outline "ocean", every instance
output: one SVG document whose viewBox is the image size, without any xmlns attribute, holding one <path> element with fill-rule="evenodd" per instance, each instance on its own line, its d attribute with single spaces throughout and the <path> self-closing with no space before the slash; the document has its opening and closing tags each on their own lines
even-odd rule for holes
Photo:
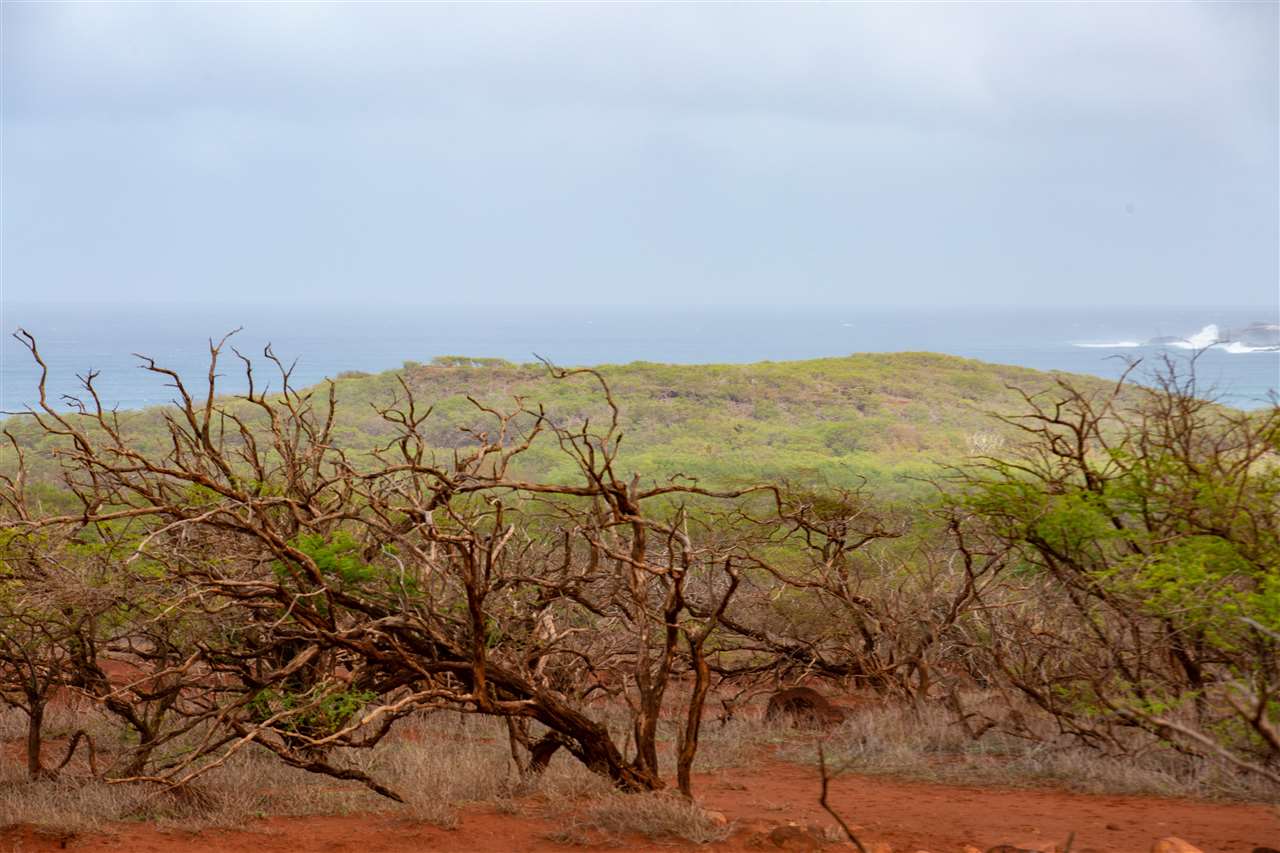
<svg viewBox="0 0 1280 853">
<path fill-rule="evenodd" d="M 643 361 L 679 363 L 742 363 L 840 356 L 861 352 L 933 351 L 1004 364 L 1116 378 L 1133 358 L 1143 360 L 1134 376 L 1142 380 L 1148 366 L 1164 354 L 1183 360 L 1227 331 L 1255 324 L 1280 324 L 1280 308 L 1026 308 L 692 307 L 495 306 L 490 308 L 392 305 L 285 306 L 203 305 L 71 305 L 7 303 L 0 306 L 0 322 L 9 333 L 21 326 L 35 335 L 50 370 L 48 389 L 52 398 L 79 393 L 78 375 L 97 370 L 96 384 L 106 405 L 129 409 L 167 402 L 175 395 L 162 378 L 139 369 L 138 352 L 198 383 L 208 371 L 208 339 L 243 326 L 230 342 L 244 354 L 258 358 L 267 342 L 286 363 L 296 361 L 293 383 L 301 387 L 345 371 L 381 371 L 443 355 L 494 357 L 529 363 L 538 355 L 565 366 Z M 1225 403 L 1246 408 L 1269 406 L 1280 389 L 1280 353 L 1236 343 L 1208 347 L 1196 361 L 1200 387 Z M 34 401 L 37 371 L 20 343 L 7 337 L 0 346 L 0 409 L 14 413 Z M 238 360 L 228 351 L 220 367 L 222 391 L 233 393 L 246 388 Z"/>
</svg>

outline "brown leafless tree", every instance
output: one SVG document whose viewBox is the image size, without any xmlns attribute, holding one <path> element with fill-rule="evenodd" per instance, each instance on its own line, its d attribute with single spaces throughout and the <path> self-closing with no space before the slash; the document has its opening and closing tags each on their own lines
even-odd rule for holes
<svg viewBox="0 0 1280 853">
<path fill-rule="evenodd" d="M 679 783 L 686 794 L 710 677 L 704 649 L 739 586 L 740 544 L 715 532 L 712 520 L 751 490 L 716 492 L 679 479 L 651 484 L 619 469 L 620 417 L 607 384 L 594 372 L 550 369 L 557 381 L 596 381 L 610 413 L 605 423 L 557 421 L 519 400 L 505 412 L 472 401 L 484 427 L 463 429 L 454 449 L 443 453 L 426 438 L 430 414 L 403 382 L 398 397 L 379 410 L 391 438 L 369 455 L 351 456 L 332 440 L 337 405 L 334 390 L 301 392 L 269 348 L 263 353 L 280 385 L 273 391 L 262 385 L 251 360 L 238 353 L 249 389 L 237 399 L 218 396 L 216 379 L 228 339 L 210 344 L 210 369 L 199 389 L 149 358 L 142 366 L 171 384 L 176 400 L 164 413 L 165 445 L 147 446 L 100 400 L 91 373 L 69 411 L 45 398 L 44 362 L 33 337 L 18 333 L 42 371 L 39 404 L 26 415 L 55 445 L 64 484 L 81 509 L 67 514 L 34 513 L 19 500 L 3 524 L 10 539 L 43 536 L 91 546 L 118 586 L 138 596 L 124 630 L 81 632 L 67 681 L 133 729 L 140 745 L 112 778 L 183 785 L 248 746 L 267 749 L 292 766 L 362 783 L 391 798 L 401 796 L 342 758 L 342 750 L 375 746 L 402 718 L 424 709 L 445 708 L 506 718 L 527 770 L 537 771 L 561 747 L 626 790 L 663 787 L 658 749 L 659 721 L 671 702 L 680 702 Z M 537 442 L 551 442 L 574 463 L 578 476 L 565 482 L 521 478 L 519 457 Z M 628 708 L 629 732 L 612 732 L 601 709 L 610 696 Z M 671 692 L 672 683 L 691 671 L 694 690 Z"/>
</svg>

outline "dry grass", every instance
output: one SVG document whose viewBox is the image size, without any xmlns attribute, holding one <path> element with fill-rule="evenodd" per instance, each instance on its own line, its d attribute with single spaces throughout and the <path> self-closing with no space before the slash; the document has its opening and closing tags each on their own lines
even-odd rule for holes
<svg viewBox="0 0 1280 853">
<path fill-rule="evenodd" d="M 678 839 L 699 843 L 725 838 L 729 828 L 711 819 L 696 805 L 672 795 L 623 795 L 562 751 L 539 778 L 523 779 L 510 759 L 505 725 L 493 719 L 437 711 L 407 721 L 377 749 L 342 753 L 340 760 L 371 773 L 407 798 L 406 805 L 392 803 L 359 786 L 289 768 L 264 752 L 244 751 L 178 796 L 153 787 L 114 785 L 90 780 L 80 757 L 60 779 L 29 781 L 20 761 L 0 762 L 0 825 L 25 824 L 44 831 L 68 834 L 103 830 L 115 821 L 146 820 L 171 828 L 240 827 L 261 816 L 369 813 L 396 814 L 448 828 L 456 827 L 458 807 L 478 803 L 503 813 L 519 813 L 548 819 L 560 826 L 555 839 L 566 843 L 623 844 L 627 838 Z M 994 729 L 975 742 L 936 704 L 915 710 L 899 705 L 868 703 L 850 712 L 844 725 L 824 734 L 828 762 L 846 772 L 975 785 L 1026 786 L 1055 785 L 1082 792 L 1167 795 L 1238 800 L 1275 800 L 1276 790 L 1225 767 L 1197 764 L 1171 750 L 1154 749 L 1134 756 L 1107 759 L 1042 731 L 1038 741 Z M 815 735 L 742 715 L 726 724 L 707 720 L 695 769 L 704 772 L 748 766 L 765 754 L 807 765 L 816 762 Z M 50 721 L 49 756 L 60 759 L 63 746 L 56 741 L 78 728 L 89 728 L 102 749 L 113 729 L 86 711 L 57 711 Z M 0 713 L 0 735 L 11 749 L 25 733 L 20 713 Z M 677 722 L 664 726 L 667 767 Z"/>
<path fill-rule="evenodd" d="M 456 806 L 484 802 L 503 812 L 520 812 L 526 802 L 533 808 L 543 803 L 570 802 L 611 792 L 608 782 L 565 754 L 557 755 L 542 774 L 534 778 L 522 778 L 511 760 L 505 726 L 498 720 L 440 712 L 412 719 L 395 742 L 366 756 L 372 760 L 362 766 L 409 799 L 402 810 L 410 817 L 449 828 L 456 824 Z"/>
<path fill-rule="evenodd" d="M 113 821 L 148 820 L 163 826 L 188 830 L 216 827 L 241 827 L 249 820 L 270 815 L 296 816 L 379 812 L 397 814 L 450 829 L 457 824 L 457 806 L 481 802 L 506 812 L 578 802 L 582 798 L 612 794 L 608 782 L 566 755 L 557 756 L 539 778 L 522 779 L 511 761 L 504 726 L 496 720 L 436 712 L 412 719 L 376 749 L 343 752 L 341 762 L 371 773 L 407 798 L 403 805 L 393 803 L 359 786 L 287 767 L 263 751 L 242 751 L 221 767 L 201 777 L 181 795 L 139 785 L 114 785 L 86 778 L 85 773 L 67 773 L 57 780 L 28 780 L 23 766 L 16 762 L 0 764 L 0 826 L 23 824 L 52 832 L 77 833 L 100 830 Z M 8 739 L 22 733 L 21 721 L 0 714 L 0 730 Z"/>
<path fill-rule="evenodd" d="M 694 771 L 704 773 L 729 768 L 744 767 L 759 759 L 764 750 L 776 747 L 796 737 L 795 732 L 783 726 L 767 725 L 757 718 L 736 718 L 724 724 L 714 721 L 705 723 L 700 734 L 698 751 L 695 757 Z"/>
<path fill-rule="evenodd" d="M 106 785 L 48 781 L 28 782 L 24 775 L 15 779 L 8 764 L 0 780 L 0 827 L 20 824 L 54 832 L 78 833 L 103 829 L 107 823 L 125 818 L 140 808 L 141 792 L 137 789 Z"/>
<path fill-rule="evenodd" d="M 900 704 L 868 705 L 852 710 L 843 725 L 825 735 L 827 760 L 845 772 L 891 776 L 944 783 L 1011 786 L 1056 786 L 1083 793 L 1138 794 L 1246 801 L 1274 801 L 1278 793 L 1274 786 L 1222 764 L 1197 761 L 1168 748 L 1151 747 L 1126 756 L 1106 757 L 1044 727 L 1033 733 L 1027 726 L 1011 731 L 993 729 L 974 741 L 944 708 L 929 703 L 916 710 Z M 802 763 L 817 763 L 814 737 L 788 739 L 778 751 L 779 757 Z M 975 696 L 969 704 L 976 706 L 989 697 Z"/>
<path fill-rule="evenodd" d="M 530 813 L 556 821 L 566 838 L 591 839 L 593 843 L 622 843 L 628 836 L 681 839 L 697 843 L 722 839 L 729 831 L 693 804 L 672 795 L 621 795 L 605 780 L 562 752 L 537 778 L 522 778 L 511 761 L 504 724 L 492 719 L 441 712 L 414 717 L 376 749 L 343 753 L 344 762 L 370 773 L 406 797 L 405 805 L 393 804 L 359 786 L 289 768 L 263 752 L 243 751 L 178 796 L 152 787 L 111 785 L 70 773 L 57 780 L 27 780 L 24 768 L 8 761 L 0 772 L 0 825 L 25 824 L 43 831 L 66 834 L 100 831 L 117 821 L 148 820 L 167 828 L 190 830 L 223 827 L 243 828 L 250 820 L 270 815 L 302 816 L 324 814 L 372 813 L 396 814 L 451 829 L 458 824 L 458 807 L 479 802 L 503 813 Z M 21 719 L 0 714 L 0 731 L 7 739 L 22 736 Z M 56 734 L 86 719 L 57 720 L 49 730 Z M 715 755 L 720 739 L 712 737 L 708 755 Z"/>
<path fill-rule="evenodd" d="M 730 835 L 733 826 L 716 820 L 697 804 L 671 793 L 630 794 L 611 792 L 606 795 L 594 798 L 578 811 L 562 815 L 562 827 L 544 836 L 558 843 L 584 846 L 606 844 L 623 845 L 637 835 L 649 840 L 682 840 L 700 844 L 722 841 Z"/>
<path fill-rule="evenodd" d="M 28 780 L 24 768 L 7 763 L 0 773 L 0 825 L 24 824 L 50 831 L 77 833 L 99 830 L 115 821 L 144 820 L 166 827 L 189 829 L 240 826 L 247 820 L 271 814 L 331 814 L 378 807 L 373 796 L 353 786 L 345 786 L 285 767 L 265 757 L 246 754 L 177 793 L 152 786 L 111 784 L 77 775 L 64 775 L 56 779 Z"/>
</svg>

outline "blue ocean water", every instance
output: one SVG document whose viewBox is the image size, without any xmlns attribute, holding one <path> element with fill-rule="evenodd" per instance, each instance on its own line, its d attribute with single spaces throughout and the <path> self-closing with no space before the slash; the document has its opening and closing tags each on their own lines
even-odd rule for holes
<svg viewBox="0 0 1280 853">
<path fill-rule="evenodd" d="M 477 307 L 421 306 L 68 305 L 0 304 L 0 323 L 7 332 L 22 326 L 36 336 L 50 371 L 50 397 L 79 393 L 78 375 L 98 370 L 97 388 L 107 404 L 127 409 L 166 402 L 174 397 L 162 378 L 139 369 L 138 352 L 199 381 L 207 373 L 208 339 L 243 326 L 231 342 L 246 355 L 259 356 L 268 341 L 283 360 L 297 362 L 293 381 L 300 387 L 344 371 L 380 371 L 442 355 L 484 356 L 528 363 L 537 354 L 564 365 L 650 361 L 680 363 L 747 362 L 837 356 L 859 352 L 934 351 L 999 363 L 1116 377 L 1133 357 L 1150 361 L 1165 353 L 1184 359 L 1192 351 L 1175 345 L 1147 346 L 1145 342 L 1161 336 L 1203 341 L 1209 324 L 1223 330 L 1280 321 L 1280 308 L 1167 308 L 1091 309 L 780 307 L 585 307 L 513 306 Z M 1196 367 L 1201 386 L 1226 403 L 1251 408 L 1267 405 L 1280 390 L 1280 353 L 1218 346 L 1201 353 Z M 17 340 L 0 341 L 0 410 L 18 411 L 35 399 L 36 368 Z M 228 352 L 222 367 L 224 392 L 242 391 L 245 386 L 239 362 Z"/>
</svg>

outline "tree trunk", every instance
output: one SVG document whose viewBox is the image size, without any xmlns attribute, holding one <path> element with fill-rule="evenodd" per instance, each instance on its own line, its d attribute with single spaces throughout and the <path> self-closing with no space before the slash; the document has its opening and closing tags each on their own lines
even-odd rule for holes
<svg viewBox="0 0 1280 853">
<path fill-rule="evenodd" d="M 28 771 L 30 778 L 35 779 L 44 773 L 41 757 L 42 737 L 42 728 L 45 706 L 42 699 L 29 697 L 29 718 L 26 750 Z"/>
<path fill-rule="evenodd" d="M 695 681 L 692 694 L 689 702 L 685 728 L 678 746 L 677 773 L 679 791 L 686 797 L 692 800 L 691 783 L 691 770 L 698 746 L 700 729 L 706 697 L 710 686 L 710 668 L 702 652 L 701 642 L 696 643 L 690 639 L 690 650 L 694 665 Z"/>
</svg>

